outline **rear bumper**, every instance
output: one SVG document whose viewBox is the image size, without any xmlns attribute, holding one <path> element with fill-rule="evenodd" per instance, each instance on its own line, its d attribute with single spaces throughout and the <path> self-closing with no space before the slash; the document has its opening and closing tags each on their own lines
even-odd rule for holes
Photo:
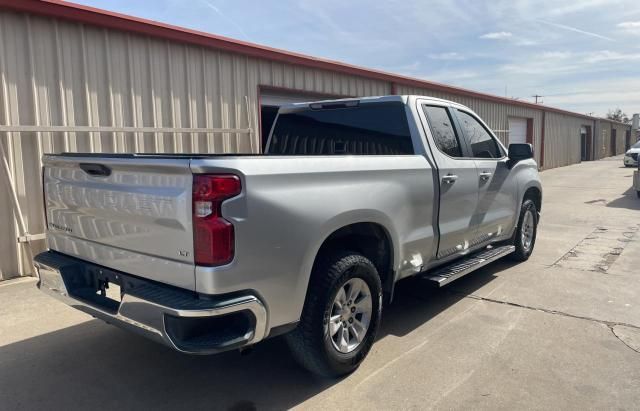
<svg viewBox="0 0 640 411">
<path fill-rule="evenodd" d="M 34 262 L 40 277 L 37 288 L 73 307 L 121 328 L 130 330 L 182 352 L 193 354 L 211 354 L 257 343 L 265 337 L 267 330 L 267 310 L 259 298 L 249 292 L 228 294 L 220 296 L 200 296 L 193 292 L 145 280 L 55 252 L 49 251 L 37 255 Z M 116 301 L 100 294 L 100 284 L 117 284 L 121 291 L 121 301 Z"/>
</svg>

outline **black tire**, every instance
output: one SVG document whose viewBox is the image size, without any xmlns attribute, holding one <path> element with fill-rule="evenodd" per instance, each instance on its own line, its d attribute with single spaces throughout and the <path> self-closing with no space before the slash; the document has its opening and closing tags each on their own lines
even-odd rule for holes
<svg viewBox="0 0 640 411">
<path fill-rule="evenodd" d="M 368 353 L 375 340 L 381 316 L 382 298 L 381 282 L 376 268 L 371 261 L 362 255 L 354 252 L 339 252 L 322 256 L 314 267 L 309 284 L 307 295 L 300 321 L 297 327 L 287 335 L 286 339 L 295 359 L 304 367 L 313 373 L 332 378 L 343 376 L 356 370 Z M 328 331 L 327 323 L 338 291 L 352 278 L 361 278 L 369 288 L 372 302 L 371 319 L 364 338 L 352 352 L 342 353 L 335 348 Z"/>
<path fill-rule="evenodd" d="M 512 238 L 512 243 L 515 247 L 515 252 L 511 253 L 510 257 L 513 261 L 522 262 L 528 260 L 534 248 L 537 234 L 538 218 L 538 212 L 535 203 L 530 199 L 525 199 L 521 206 L 517 227 Z M 528 247 L 524 244 L 522 232 L 523 232 L 523 227 L 524 217 L 529 211 L 532 215 L 533 219 L 533 236 L 530 244 Z"/>
</svg>

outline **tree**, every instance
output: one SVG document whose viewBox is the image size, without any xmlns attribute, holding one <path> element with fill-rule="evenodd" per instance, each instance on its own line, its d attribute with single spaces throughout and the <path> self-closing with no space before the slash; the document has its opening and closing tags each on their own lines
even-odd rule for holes
<svg viewBox="0 0 640 411">
<path fill-rule="evenodd" d="M 629 123 L 630 121 L 629 117 L 619 108 L 614 109 L 616 110 L 609 110 L 606 116 L 606 118 L 612 120 L 624 123 Z"/>
</svg>

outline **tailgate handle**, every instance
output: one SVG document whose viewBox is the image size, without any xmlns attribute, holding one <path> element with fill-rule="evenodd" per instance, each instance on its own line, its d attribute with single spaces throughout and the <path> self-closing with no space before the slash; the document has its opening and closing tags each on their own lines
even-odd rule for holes
<svg viewBox="0 0 640 411">
<path fill-rule="evenodd" d="M 101 164 L 91 163 L 80 163 L 79 165 L 81 169 L 91 176 L 100 177 L 107 177 L 111 175 L 111 169 Z"/>
</svg>

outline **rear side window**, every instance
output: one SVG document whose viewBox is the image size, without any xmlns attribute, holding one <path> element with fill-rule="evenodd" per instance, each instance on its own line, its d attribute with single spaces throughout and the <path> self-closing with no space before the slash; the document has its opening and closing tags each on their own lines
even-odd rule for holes
<svg viewBox="0 0 640 411">
<path fill-rule="evenodd" d="M 386 103 L 366 103 L 351 107 L 314 109 L 280 114 L 276 120 L 267 154 L 274 155 L 408 155 L 414 153 L 404 104 L 399 102 L 390 102 Z"/>
<path fill-rule="evenodd" d="M 459 122 L 465 137 L 471 148 L 472 154 L 474 158 L 502 158 L 502 153 L 498 145 L 494 139 L 477 119 L 465 112 L 458 110 L 457 113 Z"/>
<path fill-rule="evenodd" d="M 436 145 L 438 149 L 451 157 L 462 157 L 462 152 L 459 140 L 457 136 L 447 109 L 443 107 L 425 105 L 423 108 L 428 120 L 431 131 Z"/>
</svg>

